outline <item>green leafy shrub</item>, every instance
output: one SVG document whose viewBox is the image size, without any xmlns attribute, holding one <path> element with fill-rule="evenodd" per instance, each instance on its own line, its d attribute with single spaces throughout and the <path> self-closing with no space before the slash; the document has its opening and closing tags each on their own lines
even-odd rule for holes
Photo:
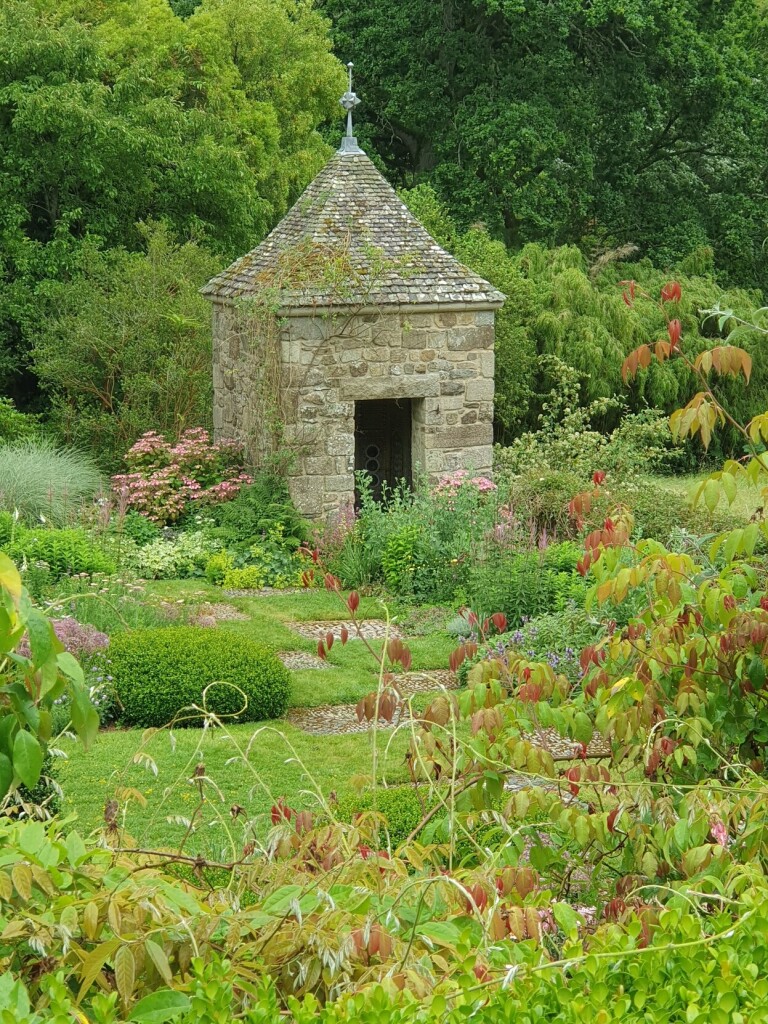
<svg viewBox="0 0 768 1024">
<path fill-rule="evenodd" d="M 507 652 L 520 653 L 532 660 L 545 662 L 556 671 L 564 673 L 572 682 L 576 682 L 581 674 L 579 656 L 584 647 L 595 642 L 603 634 L 604 626 L 580 607 L 572 602 L 562 611 L 546 613 L 528 620 L 519 627 L 483 644 L 474 659 L 463 662 L 459 669 L 459 678 L 466 683 L 471 665 L 484 658 L 504 656 Z"/>
<path fill-rule="evenodd" d="M 250 565 L 240 568 L 230 568 L 223 574 L 222 585 L 228 589 L 260 589 L 266 586 L 266 574 L 262 566 Z"/>
<path fill-rule="evenodd" d="M 42 521 L 58 526 L 66 525 L 83 503 L 94 499 L 104 480 L 90 457 L 74 449 L 58 447 L 47 439 L 26 439 L 0 446 L 0 505 L 7 511 L 18 510 L 20 519 L 29 524 Z"/>
<path fill-rule="evenodd" d="M 205 577 L 211 584 L 218 585 L 223 584 L 227 573 L 233 566 L 232 556 L 229 552 L 225 551 L 219 551 L 210 556 L 205 565 Z"/>
<path fill-rule="evenodd" d="M 0 399 L 0 442 L 13 442 L 34 437 L 39 434 L 39 417 L 18 411 L 12 399 L 4 397 Z"/>
<path fill-rule="evenodd" d="M 394 592 L 428 602 L 451 602 L 465 587 L 467 566 L 482 556 L 499 521 L 500 501 L 495 485 L 483 478 L 470 478 L 461 471 L 446 477 L 434 489 L 420 483 L 414 492 L 400 487 L 388 490 L 382 502 L 374 500 L 367 475 L 358 473 L 360 508 L 358 516 L 348 509 L 340 510 L 338 523 L 320 538 L 324 562 L 348 587 L 369 581 L 386 583 Z"/>
<path fill-rule="evenodd" d="M 84 531 L 76 529 L 19 529 L 6 551 L 16 563 L 46 563 L 52 582 L 65 576 L 83 573 L 111 573 L 115 571 L 114 561 L 101 548 L 96 545 Z"/>
<path fill-rule="evenodd" d="M 503 481 L 510 509 L 522 522 L 529 523 L 534 537 L 545 531 L 550 537 L 564 538 L 574 534 L 574 525 L 567 507 L 573 497 L 585 489 L 585 479 L 570 471 L 550 470 L 530 470 Z M 497 464 L 500 476 L 504 476 L 503 464 L 497 448 Z"/>
<path fill-rule="evenodd" d="M 289 672 L 265 646 L 230 631 L 181 626 L 174 628 L 146 629 L 127 631 L 113 638 L 109 654 L 117 695 L 123 708 L 123 719 L 126 724 L 145 727 L 165 725 L 188 705 L 205 703 L 208 710 L 220 716 L 236 716 L 237 721 L 258 721 L 278 717 L 286 710 L 289 691 Z M 208 685 L 218 681 L 230 685 L 212 686 L 204 698 L 202 693 Z"/>
<path fill-rule="evenodd" d="M 651 479 L 640 479 L 632 482 L 620 483 L 601 491 L 594 503 L 584 525 L 584 529 L 594 529 L 601 525 L 614 506 L 625 505 L 633 512 L 636 535 L 666 542 L 675 529 L 682 528 L 696 535 L 710 534 L 744 525 L 744 520 L 722 508 L 710 513 L 702 503 L 695 507 L 681 494 Z"/>
<path fill-rule="evenodd" d="M 161 530 L 156 524 L 143 515 L 130 508 L 117 526 L 123 535 L 135 543 L 139 548 L 161 538 Z"/>
<path fill-rule="evenodd" d="M 16 528 L 16 523 L 12 514 L 7 511 L 0 511 L 0 548 L 5 548 L 11 541 L 14 535 Z"/>
<path fill-rule="evenodd" d="M 416 561 L 416 553 L 419 537 L 419 527 L 415 524 L 409 524 L 396 533 L 389 537 L 382 555 L 382 568 L 387 585 L 395 594 L 411 591 Z"/>
<path fill-rule="evenodd" d="M 626 477 L 638 472 L 670 475 L 696 471 L 699 460 L 692 444 L 675 440 L 670 430 L 668 416 L 660 410 L 649 408 L 636 413 L 625 414 L 609 438 L 603 450 L 601 464 L 597 468 L 609 471 L 617 476 Z"/>
<path fill-rule="evenodd" d="M 302 551 L 295 547 L 295 538 L 285 538 L 283 523 L 276 523 L 246 550 L 228 550 L 209 560 L 206 569 L 207 578 L 213 583 L 219 583 L 228 588 L 239 589 L 258 589 L 263 587 L 286 588 L 301 585 L 303 571 L 306 564 Z"/>
<path fill-rule="evenodd" d="M 5 653 L 0 662 L 0 809 L 6 809 L 5 800 L 15 798 L 21 784 L 26 787 L 26 795 L 33 800 L 42 793 L 38 788 L 49 751 L 55 702 L 63 698 L 71 701 L 73 725 L 81 740 L 88 746 L 94 741 L 98 726 L 98 716 L 90 701 L 81 666 L 57 636 L 52 623 L 40 609 L 34 606 L 23 586 L 20 574 L 7 555 L 0 553 L 0 649 Z"/>
<path fill-rule="evenodd" d="M 279 528 L 285 545 L 296 549 L 307 537 L 307 525 L 296 509 L 290 496 L 285 479 L 274 474 L 262 472 L 255 476 L 252 484 L 244 486 L 233 500 L 216 507 L 212 511 L 219 528 L 219 535 L 228 547 L 234 550 L 247 550 L 263 536 Z"/>
<path fill-rule="evenodd" d="M 486 615 L 496 612 L 504 612 L 510 625 L 519 625 L 527 619 L 546 613 L 565 609 L 570 601 L 582 605 L 587 591 L 587 583 L 576 571 L 576 563 L 579 557 L 578 547 L 569 543 L 552 545 L 544 551 L 514 553 L 473 567 L 469 571 L 468 595 L 470 606 Z"/>
<path fill-rule="evenodd" d="M 179 234 L 190 240 L 178 245 L 167 223 L 147 222 L 139 226 L 127 249 L 118 244 L 110 248 L 86 239 L 71 256 L 71 271 L 67 280 L 50 282 L 51 312 L 35 333 L 34 370 L 51 402 L 49 418 L 57 433 L 92 452 L 106 469 L 117 472 L 127 447 L 144 431 L 175 432 L 189 424 L 210 423 L 212 393 L 210 315 L 199 288 L 216 270 L 218 262 L 182 229 Z"/>
<path fill-rule="evenodd" d="M 124 563 L 144 578 L 157 579 L 184 578 L 203 574 L 209 558 L 220 546 L 220 541 L 211 537 L 204 531 L 182 532 L 172 539 L 165 539 L 161 537 L 143 546 L 126 551 L 123 558 Z"/>
<path fill-rule="evenodd" d="M 433 805 L 434 801 L 430 801 L 427 793 L 420 794 L 411 786 L 398 786 L 390 788 L 380 788 L 375 795 L 368 791 L 354 797 L 350 797 L 340 802 L 336 811 L 339 820 L 346 822 L 354 822 L 359 815 L 375 810 L 380 817 L 381 828 L 388 834 L 391 846 L 394 850 L 417 828 L 426 813 Z"/>
</svg>

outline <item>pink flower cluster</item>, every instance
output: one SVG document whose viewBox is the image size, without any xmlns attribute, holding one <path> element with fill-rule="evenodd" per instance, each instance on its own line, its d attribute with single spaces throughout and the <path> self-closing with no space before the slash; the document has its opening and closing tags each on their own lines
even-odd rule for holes
<svg viewBox="0 0 768 1024">
<path fill-rule="evenodd" d="M 251 477 L 242 470 L 242 446 L 236 441 L 213 442 L 204 428 L 192 428 L 183 432 L 173 445 L 155 431 L 146 432 L 129 450 L 125 458 L 130 471 L 113 477 L 113 488 L 121 498 L 123 505 L 134 509 L 153 521 L 162 524 L 175 522 L 184 512 L 191 501 L 215 504 L 233 499 L 243 486 L 252 482 Z"/>
<path fill-rule="evenodd" d="M 488 478 L 484 476 L 469 477 L 468 471 L 463 469 L 441 476 L 435 489 L 436 492 L 454 492 L 458 490 L 463 486 L 470 485 L 476 487 L 480 493 L 489 493 L 497 490 L 497 486 Z"/>
</svg>

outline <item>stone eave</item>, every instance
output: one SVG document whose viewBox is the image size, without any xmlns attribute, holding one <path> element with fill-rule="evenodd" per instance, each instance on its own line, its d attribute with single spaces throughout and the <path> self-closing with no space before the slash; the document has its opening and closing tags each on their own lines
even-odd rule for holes
<svg viewBox="0 0 768 1024">
<path fill-rule="evenodd" d="M 357 307 L 353 305 L 340 304 L 335 306 L 319 304 L 307 306 L 288 306 L 279 308 L 275 315 L 280 318 L 322 316 L 337 314 L 348 314 L 352 308 L 355 315 L 385 314 L 390 313 L 471 312 L 496 311 L 502 308 L 506 300 L 505 298 L 495 301 L 487 300 L 452 302 L 420 303 L 386 303 Z M 214 304 L 233 307 L 245 303 L 249 300 L 249 296 L 229 297 L 208 294 L 205 297 Z"/>
</svg>

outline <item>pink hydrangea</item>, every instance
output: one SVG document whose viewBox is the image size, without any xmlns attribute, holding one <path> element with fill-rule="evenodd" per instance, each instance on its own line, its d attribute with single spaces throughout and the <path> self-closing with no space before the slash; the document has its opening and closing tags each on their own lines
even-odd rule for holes
<svg viewBox="0 0 768 1024">
<path fill-rule="evenodd" d="M 120 497 L 122 506 L 134 509 L 153 521 L 162 524 L 176 522 L 192 501 L 215 504 L 233 499 L 244 485 L 253 481 L 242 469 L 242 446 L 232 439 L 214 443 L 205 428 L 191 428 L 182 433 L 173 445 L 155 431 L 147 432 L 131 447 L 125 458 L 130 472 L 113 476 L 113 487 Z"/>
</svg>

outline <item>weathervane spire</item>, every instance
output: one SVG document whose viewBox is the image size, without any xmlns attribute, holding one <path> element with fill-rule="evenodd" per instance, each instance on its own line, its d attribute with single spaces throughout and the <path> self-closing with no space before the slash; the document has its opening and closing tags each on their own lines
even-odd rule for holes
<svg viewBox="0 0 768 1024">
<path fill-rule="evenodd" d="M 353 90 L 353 80 L 352 75 L 353 63 L 351 61 L 346 65 L 348 70 L 348 88 L 339 101 L 341 105 L 347 112 L 347 116 L 346 135 L 342 138 L 342 142 L 339 153 L 359 153 L 363 151 L 358 146 L 356 137 L 353 134 L 352 117 L 352 113 L 356 106 L 360 103 L 360 99 Z"/>
</svg>

